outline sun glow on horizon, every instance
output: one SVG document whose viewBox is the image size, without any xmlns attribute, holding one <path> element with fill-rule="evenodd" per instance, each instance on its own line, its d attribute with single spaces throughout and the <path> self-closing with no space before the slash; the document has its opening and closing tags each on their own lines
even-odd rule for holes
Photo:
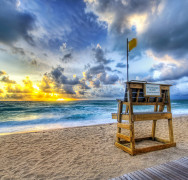
<svg viewBox="0 0 188 180">
<path fill-rule="evenodd" d="M 44 75 L 41 81 L 35 82 L 32 81 L 29 76 L 26 76 L 21 82 L 17 82 L 13 80 L 11 80 L 7 74 L 5 74 L 3 79 L 5 80 L 0 82 L 0 101 L 55 101 L 53 102 L 58 101 L 58 102 L 65 101 L 74 101 L 78 100 L 75 95 L 69 94 L 67 94 L 65 90 L 60 87 L 57 87 L 53 81 Z"/>
</svg>

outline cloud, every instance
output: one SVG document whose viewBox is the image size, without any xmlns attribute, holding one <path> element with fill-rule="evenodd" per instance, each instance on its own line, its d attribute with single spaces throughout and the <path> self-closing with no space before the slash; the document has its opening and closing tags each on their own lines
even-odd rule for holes
<svg viewBox="0 0 188 180">
<path fill-rule="evenodd" d="M 31 62 L 31 66 L 32 65 L 36 66 L 37 64 L 37 60 L 33 59 Z"/>
<path fill-rule="evenodd" d="M 19 10 L 18 9 L 16 3 L 18 3 L 14 0 L 1 0 L 0 3 L 0 42 L 11 45 L 15 42 L 20 39 L 23 39 L 30 44 L 33 45 L 34 43 L 32 36 L 30 32 L 35 29 L 35 17 L 29 13 L 25 11 L 23 12 Z"/>
<path fill-rule="evenodd" d="M 125 68 L 126 66 L 126 64 L 122 63 L 117 63 L 116 67 L 121 68 Z"/>
<path fill-rule="evenodd" d="M 90 82 L 91 86 L 98 88 L 99 88 L 101 84 L 107 85 L 111 84 L 115 84 L 119 79 L 119 77 L 115 74 L 109 75 L 106 73 L 106 69 L 104 65 L 100 64 L 101 65 L 94 66 L 90 68 L 85 72 L 84 71 L 84 76 L 86 80 Z"/>
<path fill-rule="evenodd" d="M 73 78 L 69 78 L 65 75 L 64 70 L 65 69 L 60 66 L 57 67 L 52 69 L 52 70 L 48 75 L 49 77 L 53 77 L 52 78 L 51 80 L 55 83 L 56 87 L 62 88 L 63 91 L 65 91 L 65 93 L 70 94 L 76 94 L 75 90 L 74 89 L 74 88 L 78 88 L 78 89 L 83 91 L 81 92 L 84 92 L 89 89 L 91 88 L 86 84 L 86 80 L 84 79 L 79 79 L 78 77 L 74 76 Z"/>
<path fill-rule="evenodd" d="M 60 51 L 64 53 L 64 51 L 67 51 L 67 46 L 66 42 L 64 43 L 62 43 L 62 44 L 59 49 L 60 49 Z"/>
<path fill-rule="evenodd" d="M 16 82 L 17 81 L 11 80 L 10 81 L 9 76 L 3 76 L 0 81 L 4 83 L 11 84 L 15 84 Z"/>
<path fill-rule="evenodd" d="M 0 72 L 0 76 L 8 74 L 4 71 L 2 70 L 1 70 Z"/>
<path fill-rule="evenodd" d="M 72 58 L 72 54 L 70 53 L 66 54 L 63 56 L 64 57 L 60 59 L 65 63 L 71 62 L 70 61 Z"/>
<path fill-rule="evenodd" d="M 122 0 L 116 1 L 118 0 L 102 0 L 104 1 L 97 0 L 93 1 L 87 0 L 85 0 L 86 4 L 86 12 L 92 12 L 98 16 L 99 23 L 101 21 L 108 23 L 107 24 L 108 30 L 110 38 L 110 41 L 115 49 L 117 50 L 124 51 L 126 50 L 125 42 L 127 37 L 131 38 L 132 37 L 137 35 L 135 34 L 141 34 L 145 30 L 147 25 L 148 25 L 148 19 L 153 13 L 157 11 L 158 6 L 160 2 L 160 0 L 153 1 L 147 0 L 139 1 L 141 0 L 128 0 L 126 1 Z"/>
<path fill-rule="evenodd" d="M 110 75 L 106 75 L 108 74 L 104 72 L 104 73 L 99 74 L 98 77 L 101 82 L 106 85 L 115 84 L 119 79 L 119 78 L 116 74 Z"/>
<path fill-rule="evenodd" d="M 26 55 L 25 50 L 22 48 L 13 46 L 12 48 L 11 46 L 12 53 L 15 54 L 19 54 L 23 56 Z"/>
<path fill-rule="evenodd" d="M 126 49 L 125 43 L 127 36 L 130 39 L 135 36 L 138 37 L 138 47 L 134 50 L 134 54 L 137 55 L 140 53 L 136 50 L 145 51 L 146 49 L 150 49 L 155 52 L 162 55 L 167 54 L 174 56 L 176 58 L 188 56 L 187 50 L 188 46 L 188 35 L 187 26 L 188 22 L 187 15 L 187 10 L 188 2 L 184 0 L 180 2 L 168 0 L 163 1 L 159 0 L 154 1 L 146 0 L 141 1 L 139 0 L 129 0 L 125 1 L 107 0 L 102 1 L 98 0 L 93 1 L 85 0 L 87 8 L 86 7 L 86 12 L 92 12 L 97 15 L 99 21 L 105 21 L 108 25 L 108 30 L 110 41 L 113 45 L 116 50 L 125 51 Z M 176 23 L 173 21 L 176 20 Z"/>
<path fill-rule="evenodd" d="M 182 62 L 182 64 L 178 66 L 179 65 L 173 64 L 168 64 L 164 63 L 154 64 L 152 68 L 150 70 L 150 74 L 149 76 L 145 78 L 145 80 L 150 81 L 163 81 L 172 80 L 176 80 L 180 79 L 184 77 L 188 77 L 188 70 L 187 72 L 188 66 L 188 62 Z"/>
<path fill-rule="evenodd" d="M 68 85 L 66 84 L 64 85 L 63 86 L 63 90 L 64 90 L 66 94 L 75 94 L 77 93 L 73 90 L 73 86 L 72 85 Z"/>
<path fill-rule="evenodd" d="M 53 92 L 53 81 L 49 78 L 47 74 L 44 74 L 40 84 L 39 87 L 42 91 L 46 93 L 50 93 Z"/>
<path fill-rule="evenodd" d="M 53 70 L 51 72 L 52 77 L 57 84 L 61 84 L 74 85 L 80 84 L 79 78 L 78 77 L 74 77 L 71 79 L 70 79 L 65 75 L 64 74 L 64 68 L 63 68 L 59 66 L 57 68 L 53 68 Z"/>
<path fill-rule="evenodd" d="M 123 98 L 124 94 L 124 88 L 113 87 L 111 86 L 107 86 L 102 89 L 101 88 L 99 89 L 94 89 L 96 90 L 92 92 L 91 95 L 92 97 L 96 97 L 100 99 L 101 98 L 109 98 L 107 99 L 111 98 L 109 99 L 114 98 L 112 99 L 117 98 Z"/>
<path fill-rule="evenodd" d="M 147 30 L 143 35 L 143 39 L 144 43 L 147 48 L 150 48 L 155 52 L 162 55 L 167 54 L 173 56 L 178 59 L 188 55 L 187 51 L 188 45 L 188 35 L 187 26 L 188 22 L 187 15 L 187 11 L 188 1 L 184 0 L 180 2 L 167 0 L 163 2 L 163 9 L 160 14 L 161 15 L 151 16 L 150 19 L 150 25 L 149 25 Z"/>
<path fill-rule="evenodd" d="M 99 44 L 98 43 L 97 47 L 92 49 L 93 50 L 96 63 L 108 64 L 112 62 L 113 62 L 113 60 L 107 59 L 105 58 L 105 54 L 103 50 Z"/>
<path fill-rule="evenodd" d="M 0 48 L 0 51 L 5 52 L 7 52 L 7 50 L 3 48 Z"/>
</svg>

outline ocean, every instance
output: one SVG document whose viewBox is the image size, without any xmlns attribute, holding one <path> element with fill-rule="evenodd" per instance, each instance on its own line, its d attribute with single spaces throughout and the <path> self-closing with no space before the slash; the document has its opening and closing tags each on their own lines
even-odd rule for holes
<svg viewBox="0 0 188 180">
<path fill-rule="evenodd" d="M 68 127 L 84 126 L 100 124 L 113 123 L 117 121 L 111 118 L 111 113 L 117 112 L 117 102 L 114 100 L 89 100 L 87 101 L 74 101 L 52 102 L 0 102 L 0 135 L 11 133 L 21 132 L 36 131 Z M 188 115 L 188 100 L 172 100 L 171 103 L 173 116 Z M 133 111 L 153 111 L 153 106 L 135 106 Z"/>
</svg>

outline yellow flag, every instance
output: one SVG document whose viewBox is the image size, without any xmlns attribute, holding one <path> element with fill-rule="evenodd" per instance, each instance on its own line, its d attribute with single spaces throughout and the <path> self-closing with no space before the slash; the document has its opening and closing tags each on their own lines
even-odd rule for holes
<svg viewBox="0 0 188 180">
<path fill-rule="evenodd" d="M 130 51 L 137 46 L 137 40 L 138 39 L 134 38 L 130 41 L 129 42 L 129 51 Z"/>
</svg>

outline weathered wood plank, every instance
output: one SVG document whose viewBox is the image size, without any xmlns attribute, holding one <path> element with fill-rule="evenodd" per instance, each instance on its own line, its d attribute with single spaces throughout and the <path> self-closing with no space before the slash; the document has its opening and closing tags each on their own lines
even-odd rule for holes
<svg viewBox="0 0 188 180">
<path fill-rule="evenodd" d="M 136 102 L 138 102 L 139 95 L 140 93 L 140 89 L 137 90 Z"/>
<path fill-rule="evenodd" d="M 180 179 L 188 179 L 188 174 L 187 176 L 186 171 L 181 171 L 180 167 L 176 168 L 173 167 L 175 166 L 171 166 L 167 163 L 168 164 L 164 164 L 163 167 L 164 169 L 165 167 L 169 170 L 167 171 L 171 171 L 169 172 L 171 173 L 175 176 L 178 177 L 178 175 Z M 187 169 L 188 171 L 188 168 Z"/>
<path fill-rule="evenodd" d="M 139 89 L 143 89 L 143 84 L 138 84 L 140 83 L 136 84 L 131 83 L 130 86 L 130 88 L 136 89 L 134 88 Z"/>
<path fill-rule="evenodd" d="M 129 130 L 131 129 L 131 125 L 127 124 L 117 123 L 117 127 Z"/>
<path fill-rule="evenodd" d="M 128 136 L 118 133 L 116 135 L 117 137 L 125 140 L 125 141 L 130 142 L 131 140 L 132 139 Z"/>
<path fill-rule="evenodd" d="M 131 156 L 133 154 L 130 148 L 127 147 L 121 144 L 116 142 L 115 145 L 117 147 L 130 154 Z"/>
<path fill-rule="evenodd" d="M 171 141 L 160 138 L 156 137 L 153 139 L 159 142 L 166 143 L 171 143 L 169 142 Z"/>
<path fill-rule="evenodd" d="M 134 114 L 133 117 L 134 115 L 134 120 L 137 121 L 151 120 L 166 119 L 171 119 L 172 118 L 172 114 L 170 113 L 156 113 L 152 114 Z"/>
<path fill-rule="evenodd" d="M 161 86 L 161 90 L 169 90 L 169 86 Z"/>
<path fill-rule="evenodd" d="M 154 151 L 165 149 L 171 147 L 175 147 L 176 145 L 176 143 L 168 143 L 170 144 L 165 144 L 152 146 L 148 147 L 135 149 L 135 153 L 137 154 L 149 152 Z"/>
<path fill-rule="evenodd" d="M 127 114 L 121 114 L 121 120 L 129 120 L 129 115 Z M 112 119 L 117 119 L 117 113 L 112 113 Z"/>
<path fill-rule="evenodd" d="M 132 102 L 132 105 L 157 105 L 155 104 L 162 105 L 166 105 L 166 103 L 160 102 Z"/>
<path fill-rule="evenodd" d="M 123 179 L 125 178 L 123 177 L 128 177 L 128 179 L 139 179 L 146 180 L 144 179 L 154 180 L 152 179 L 159 180 L 175 180 L 173 179 L 182 180 L 187 180 L 188 178 L 188 157 L 184 157 L 186 158 L 181 158 L 181 159 L 169 162 L 156 166 L 148 168 L 141 170 L 135 171 L 113 179 L 115 180 L 119 180 L 118 178 Z"/>
<path fill-rule="evenodd" d="M 151 137 L 144 137 L 140 138 L 136 138 L 135 141 L 137 142 L 145 140 L 151 140 L 153 138 Z"/>
</svg>

